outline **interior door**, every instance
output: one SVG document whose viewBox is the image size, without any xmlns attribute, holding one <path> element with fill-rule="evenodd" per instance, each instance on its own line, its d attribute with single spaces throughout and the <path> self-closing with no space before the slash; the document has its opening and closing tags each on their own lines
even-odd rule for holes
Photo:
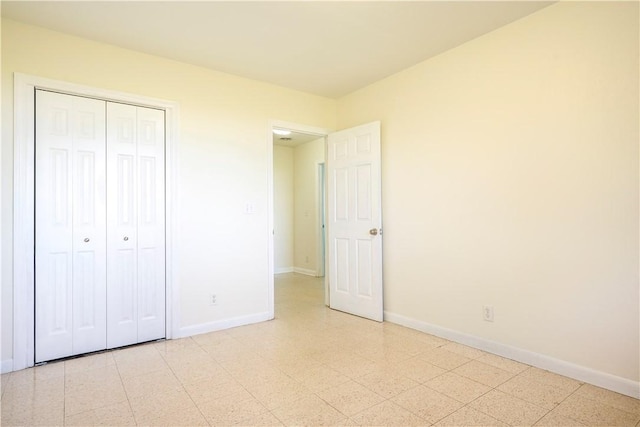
<svg viewBox="0 0 640 427">
<path fill-rule="evenodd" d="M 97 100 L 37 90 L 36 95 L 36 126 L 35 227 L 36 235 L 35 258 L 35 357 L 38 362 L 104 349 L 106 342 L 106 304 L 105 235 L 105 102 Z"/>
<path fill-rule="evenodd" d="M 378 321 L 383 321 L 382 246 L 381 213 L 380 131 L 380 122 L 374 122 L 353 128 L 340 131 L 329 135 L 327 151 L 328 155 L 327 168 L 328 193 L 327 193 L 330 308 Z"/>
</svg>

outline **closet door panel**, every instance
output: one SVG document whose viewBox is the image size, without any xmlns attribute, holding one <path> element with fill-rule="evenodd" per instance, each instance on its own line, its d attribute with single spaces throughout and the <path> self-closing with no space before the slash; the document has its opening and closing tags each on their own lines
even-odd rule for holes
<svg viewBox="0 0 640 427">
<path fill-rule="evenodd" d="M 137 152 L 136 107 L 117 103 L 107 103 L 107 110 L 107 243 L 107 324 L 107 348 L 112 348 L 137 343 L 138 294 L 137 235 Z"/>
<path fill-rule="evenodd" d="M 74 103 L 75 119 L 73 123 L 74 164 L 73 187 L 73 243 L 74 247 L 73 272 L 73 313 L 74 335 L 73 354 L 80 354 L 104 349 L 106 345 L 106 196 L 105 178 L 106 144 L 105 102 L 81 97 L 73 97 Z"/>
<path fill-rule="evenodd" d="M 105 217 L 104 206 L 105 102 L 38 90 L 36 94 L 36 149 L 35 203 L 36 255 L 35 263 L 36 363 L 104 348 L 106 335 L 105 314 L 105 242 L 104 229 Z"/>
<path fill-rule="evenodd" d="M 159 110 L 137 107 L 138 147 L 138 312 L 138 338 L 141 342 L 165 337 L 165 229 L 164 212 L 165 208 L 164 167 L 164 112 Z"/>
</svg>

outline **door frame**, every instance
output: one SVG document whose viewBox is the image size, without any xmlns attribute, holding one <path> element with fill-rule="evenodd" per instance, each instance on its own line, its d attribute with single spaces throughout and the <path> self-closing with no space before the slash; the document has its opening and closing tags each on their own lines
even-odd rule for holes
<svg viewBox="0 0 640 427">
<path fill-rule="evenodd" d="M 326 154 L 326 139 L 325 142 L 325 161 L 316 163 L 316 196 L 318 208 L 316 212 L 316 224 L 317 246 L 316 250 L 317 258 L 316 262 L 317 268 L 317 274 L 320 278 L 325 276 L 326 262 L 326 235 L 325 231 L 326 223 L 326 178 L 325 174 Z M 325 297 L 328 305 L 328 295 L 325 293 Z"/>
<path fill-rule="evenodd" d="M 165 246 L 166 268 L 165 334 L 167 339 L 178 336 L 180 315 L 178 282 L 173 280 L 177 275 L 176 239 L 178 211 L 178 184 L 179 105 L 175 102 L 122 92 L 92 87 L 20 73 L 14 73 L 14 107 L 13 244 L 13 371 L 34 366 L 35 348 L 35 313 L 34 309 L 35 291 L 34 251 L 35 239 L 34 224 L 35 164 L 35 135 L 34 131 L 35 113 L 35 88 L 68 94 L 165 110 Z"/>
<path fill-rule="evenodd" d="M 324 138 L 325 164 L 326 164 L 327 145 L 326 140 L 327 135 L 333 132 L 332 129 L 317 127 L 279 120 L 274 119 L 269 121 L 267 132 L 267 196 L 267 211 L 268 219 L 267 226 L 268 248 L 268 268 L 267 275 L 269 318 L 272 319 L 275 317 L 274 283 L 275 266 L 274 253 L 274 192 L 273 135 L 272 131 L 274 127 L 286 129 L 297 132 L 316 135 L 320 138 Z M 325 264 L 325 277 L 324 281 L 325 293 L 325 302 L 328 306 L 328 280 L 326 272 L 326 261 Z"/>
</svg>

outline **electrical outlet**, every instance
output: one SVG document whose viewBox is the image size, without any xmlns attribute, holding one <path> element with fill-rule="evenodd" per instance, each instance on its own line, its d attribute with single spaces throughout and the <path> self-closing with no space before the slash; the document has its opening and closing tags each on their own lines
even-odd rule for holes
<svg viewBox="0 0 640 427">
<path fill-rule="evenodd" d="M 483 307 L 483 318 L 485 321 L 492 322 L 494 321 L 494 311 L 493 306 L 485 305 Z"/>
<path fill-rule="evenodd" d="M 217 298 L 216 294 L 211 294 L 209 300 L 210 302 L 210 306 L 216 306 L 217 304 Z"/>
</svg>

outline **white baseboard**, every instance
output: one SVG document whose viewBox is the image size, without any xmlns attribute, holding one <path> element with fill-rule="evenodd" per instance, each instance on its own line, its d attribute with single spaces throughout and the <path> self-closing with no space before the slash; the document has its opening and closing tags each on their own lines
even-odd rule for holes
<svg viewBox="0 0 640 427">
<path fill-rule="evenodd" d="M 3 374 L 8 373 L 13 371 L 13 359 L 10 359 L 6 360 L 2 360 L 0 363 L 0 373 Z"/>
<path fill-rule="evenodd" d="M 242 326 L 265 321 L 270 320 L 274 317 L 267 312 L 266 312 L 226 319 L 184 327 L 179 329 L 178 334 L 172 338 L 182 338 L 205 333 L 227 329 L 235 327 Z"/>
<path fill-rule="evenodd" d="M 278 267 L 280 268 L 275 268 L 275 270 L 274 274 L 279 274 L 295 272 L 293 267 Z"/>
<path fill-rule="evenodd" d="M 640 383 L 610 374 L 527 350 L 507 345 L 442 327 L 397 314 L 385 311 L 384 316 L 385 321 L 398 324 L 488 352 L 571 378 L 636 398 L 640 398 Z"/>
<path fill-rule="evenodd" d="M 317 276 L 317 272 L 315 270 L 311 270 L 298 267 L 293 267 L 293 272 L 301 274 L 315 277 Z"/>
</svg>

